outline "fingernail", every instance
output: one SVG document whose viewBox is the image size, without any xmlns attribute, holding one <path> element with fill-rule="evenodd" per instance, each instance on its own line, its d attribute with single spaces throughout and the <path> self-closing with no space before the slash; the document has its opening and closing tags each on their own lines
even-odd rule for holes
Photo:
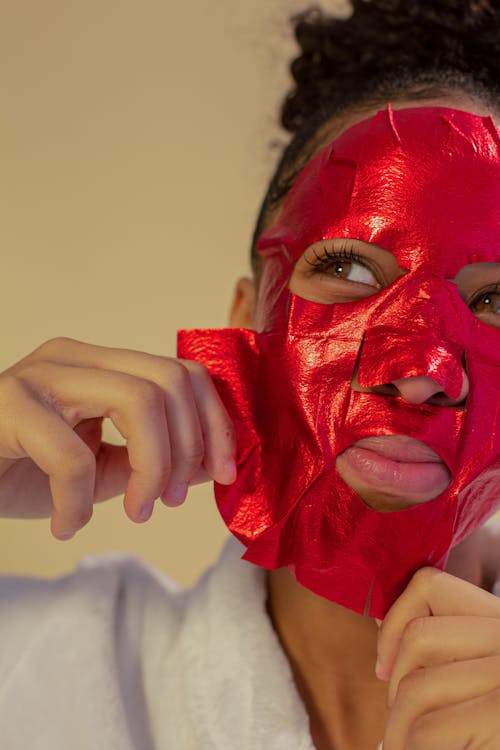
<svg viewBox="0 0 500 750">
<path fill-rule="evenodd" d="M 76 532 L 63 532 L 65 533 L 57 534 L 57 539 L 62 541 L 66 541 L 74 537 Z"/>
<path fill-rule="evenodd" d="M 143 521 L 144 521 L 148 520 L 151 516 L 153 511 L 154 505 L 154 501 L 144 505 L 141 509 L 139 515 L 139 519 Z"/>
<path fill-rule="evenodd" d="M 375 667 L 375 672 L 378 679 L 382 680 L 383 678 L 383 665 L 380 659 L 377 659 Z"/>
<path fill-rule="evenodd" d="M 162 499 L 167 505 L 175 507 L 183 503 L 187 495 L 188 489 L 188 483 L 181 483 L 176 486 L 172 488 L 168 488 L 162 495 Z"/>
<path fill-rule="evenodd" d="M 235 481 L 237 475 L 237 471 L 236 464 L 234 459 L 229 459 L 223 463 L 223 468 L 227 483 L 231 483 Z"/>
</svg>

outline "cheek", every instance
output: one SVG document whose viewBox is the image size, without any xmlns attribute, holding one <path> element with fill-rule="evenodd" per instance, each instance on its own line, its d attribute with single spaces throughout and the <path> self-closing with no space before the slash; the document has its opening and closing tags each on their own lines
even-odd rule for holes
<svg viewBox="0 0 500 750">
<path fill-rule="evenodd" d="M 284 247 L 282 251 L 276 252 L 265 257 L 259 285 L 255 310 L 255 330 L 260 331 L 265 331 L 275 327 L 282 318 L 287 306 L 289 295 L 288 283 L 293 269 L 293 261 Z"/>
</svg>

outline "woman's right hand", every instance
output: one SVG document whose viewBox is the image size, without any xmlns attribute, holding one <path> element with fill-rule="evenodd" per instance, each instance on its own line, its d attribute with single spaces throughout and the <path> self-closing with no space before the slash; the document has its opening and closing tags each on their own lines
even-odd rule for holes
<svg viewBox="0 0 500 750">
<path fill-rule="evenodd" d="M 231 484 L 236 477 L 234 428 L 205 367 L 196 362 L 153 355 L 132 350 L 97 346 L 66 338 L 53 338 L 0 374 L 0 516 L 18 518 L 51 517 L 51 532 L 57 539 L 69 538 L 91 519 L 94 504 L 125 492 L 124 507 L 129 518 L 139 523 L 151 517 L 154 500 L 159 497 L 168 505 L 178 505 L 184 500 L 189 485 L 213 479 L 224 484 Z M 127 444 L 118 446 L 102 442 L 102 420 L 109 417 Z"/>
</svg>

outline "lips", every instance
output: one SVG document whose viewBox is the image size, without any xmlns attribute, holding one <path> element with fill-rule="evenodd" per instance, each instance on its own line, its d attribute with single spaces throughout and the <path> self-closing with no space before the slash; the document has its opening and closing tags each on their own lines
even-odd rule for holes
<svg viewBox="0 0 500 750">
<path fill-rule="evenodd" d="M 403 435 L 368 437 L 356 442 L 337 457 L 336 467 L 341 477 L 371 507 L 377 510 L 388 511 L 399 510 L 431 500 L 445 490 L 451 479 L 449 470 L 436 453 L 423 442 Z"/>
</svg>

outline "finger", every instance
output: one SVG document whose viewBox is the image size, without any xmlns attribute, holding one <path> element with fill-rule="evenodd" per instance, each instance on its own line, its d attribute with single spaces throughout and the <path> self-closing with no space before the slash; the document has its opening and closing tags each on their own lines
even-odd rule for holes
<svg viewBox="0 0 500 750">
<path fill-rule="evenodd" d="M 205 451 L 204 438 L 188 372 L 182 364 L 176 363 L 176 367 L 171 367 L 168 380 L 163 386 L 166 412 L 171 450 L 171 470 L 168 483 L 161 494 L 162 501 L 170 505 L 178 505 L 184 502 L 191 479 L 203 463 Z"/>
<path fill-rule="evenodd" d="M 145 377 L 145 369 L 147 361 L 152 364 L 161 357 L 136 350 L 118 347 L 110 347 L 93 344 L 68 337 L 60 336 L 46 341 L 22 360 L 19 362 L 49 361 L 54 363 L 65 364 L 80 367 L 88 367 L 96 369 L 114 370 Z M 142 361 L 142 368 L 137 372 L 138 364 Z"/>
<path fill-rule="evenodd" d="M 211 478 L 222 484 L 231 484 L 236 479 L 236 441 L 234 425 L 220 397 L 207 369 L 198 362 L 187 360 L 182 360 L 190 376 L 192 388 L 199 416 L 205 446 L 204 465 Z"/>
<path fill-rule="evenodd" d="M 405 627 L 412 619 L 434 615 L 474 615 L 486 617 L 500 617 L 500 601 L 491 594 L 466 581 L 457 578 L 437 569 L 427 567 L 420 570 L 414 575 L 407 587 L 388 612 L 378 631 L 378 646 L 377 675 L 382 679 L 389 679 Z"/>
<path fill-rule="evenodd" d="M 171 468 L 170 441 L 165 412 L 164 395 L 160 388 L 151 382 L 130 377 L 133 382 L 128 392 L 124 392 L 122 404 L 115 410 L 110 410 L 108 415 L 127 442 L 128 458 L 131 470 L 123 502 L 124 509 L 130 519 L 136 522 L 148 521 L 152 513 L 155 499 L 159 497 L 168 480 Z M 129 377 L 120 373 L 113 373 L 112 376 Z"/>
<path fill-rule="evenodd" d="M 47 403 L 47 409 L 57 409 L 65 421 L 72 425 L 79 424 L 82 420 L 98 416 L 109 417 L 126 441 L 131 470 L 124 499 L 125 510 L 130 519 L 138 522 L 145 521 L 151 514 L 153 500 L 159 496 L 166 485 L 170 470 L 170 445 L 165 412 L 164 394 L 161 388 L 153 382 L 119 372 L 72 366 L 44 362 L 33 366 L 22 374 L 37 390 Z"/>
<path fill-rule="evenodd" d="M 95 455 L 97 452 L 102 441 L 102 430 L 103 416 L 91 419 L 86 419 L 77 424 L 73 428 L 74 431 L 92 451 Z"/>
<path fill-rule="evenodd" d="M 449 706 L 435 710 L 417 718 L 410 727 L 407 736 L 406 745 L 400 745 L 398 750 L 498 750 L 498 738 L 500 734 L 500 689 L 497 688 L 489 693 Z M 382 749 L 386 750 L 385 740 Z"/>
<path fill-rule="evenodd" d="M 96 474 L 94 496 L 94 502 L 101 502 L 125 493 L 129 478 L 131 473 L 131 469 L 126 446 L 107 443 L 102 440 L 102 425 L 103 417 L 84 420 L 73 428 L 74 432 L 79 436 L 92 451 L 96 459 Z"/>
<path fill-rule="evenodd" d="M 406 626 L 403 632 L 397 656 L 392 670 L 388 692 L 388 705 L 391 706 L 394 701 L 399 684 L 402 678 L 420 668 L 456 661 L 462 661 L 500 654 L 500 618 L 456 616 L 436 616 L 412 619 Z"/>
<path fill-rule="evenodd" d="M 96 474 L 94 496 L 94 501 L 98 503 L 125 494 L 132 469 L 130 465 L 127 447 L 122 445 L 116 445 L 102 442 L 96 454 Z"/>
<path fill-rule="evenodd" d="M 95 475 L 95 460 L 92 452 L 63 420 L 54 412 L 45 408 L 34 399 L 27 398 L 18 404 L 23 416 L 16 429 L 16 438 L 21 448 L 49 478 L 53 507 L 51 519 L 51 532 L 58 539 L 69 538 L 89 521 L 92 515 Z"/>
<path fill-rule="evenodd" d="M 47 342 L 29 356 L 84 367 L 100 368 L 122 372 L 155 382 L 165 391 L 172 447 L 172 466 L 176 474 L 169 487 L 169 493 L 175 488 L 173 503 L 185 494 L 187 483 L 192 484 L 213 479 L 222 483 L 232 483 L 237 475 L 234 459 L 236 451 L 234 427 L 207 371 L 200 363 L 188 360 L 179 360 L 128 349 L 97 346 L 66 338 L 57 338 Z M 192 413 L 194 403 L 186 394 L 179 371 L 179 363 L 189 373 L 195 401 L 196 419 Z M 197 421 L 201 429 L 203 448 L 203 463 L 206 473 L 196 466 L 197 451 L 193 452 L 193 444 L 199 443 Z M 175 394 L 175 385 L 179 378 L 185 404 L 180 403 L 179 393 Z"/>
<path fill-rule="evenodd" d="M 213 479 L 204 467 L 203 465 L 195 472 L 190 481 L 191 486 L 204 483 L 213 481 Z"/>
<path fill-rule="evenodd" d="M 391 709 L 386 726 L 383 746 L 385 750 L 400 750 L 408 747 L 411 729 L 420 717 L 444 707 L 459 704 L 487 693 L 500 687 L 500 655 L 472 660 L 454 662 L 439 666 L 419 669 L 405 676 L 400 683 L 395 702 Z M 441 746 L 449 748 L 446 744 Z"/>
<path fill-rule="evenodd" d="M 114 370 L 150 380 L 164 389 L 172 448 L 172 467 L 174 475 L 169 487 L 169 495 L 182 496 L 186 483 L 198 483 L 192 478 L 203 476 L 203 482 L 210 478 L 223 484 L 231 484 L 236 476 L 235 456 L 236 446 L 234 427 L 206 368 L 196 361 L 168 358 L 134 350 L 95 346 L 68 339 L 63 339 L 48 343 L 50 357 L 59 358 L 76 365 Z M 203 463 L 207 475 L 194 474 L 199 467 L 198 456 L 200 444 L 203 445 Z M 190 379 L 189 385 L 185 377 L 186 370 Z"/>
<path fill-rule="evenodd" d="M 187 494 L 188 486 L 210 478 L 226 483 L 234 480 L 236 475 L 234 430 L 231 422 L 206 369 L 199 363 L 181 360 L 175 363 L 176 367 L 172 368 L 168 383 L 164 385 L 168 425 L 172 449 L 172 470 L 168 485 L 162 495 L 162 500 L 169 505 L 179 505 Z"/>
</svg>

